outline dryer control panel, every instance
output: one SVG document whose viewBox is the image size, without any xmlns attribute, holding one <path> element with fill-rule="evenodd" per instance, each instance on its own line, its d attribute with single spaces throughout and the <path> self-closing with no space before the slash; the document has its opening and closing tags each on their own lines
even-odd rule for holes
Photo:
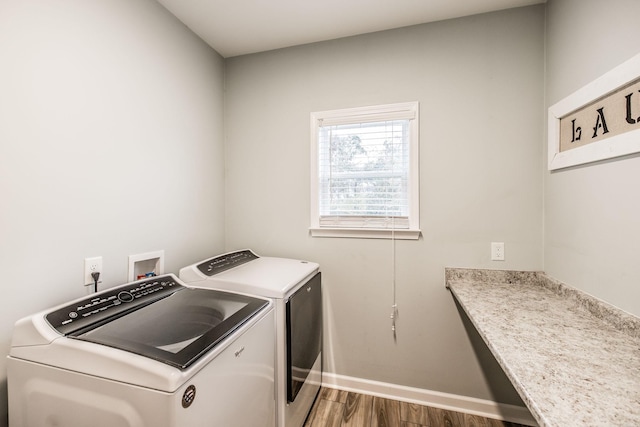
<svg viewBox="0 0 640 427">
<path fill-rule="evenodd" d="M 212 276 L 251 261 L 260 257 L 249 250 L 240 250 L 242 251 L 237 251 L 215 257 L 201 263 L 197 267 L 202 273 L 208 276 Z"/>
<path fill-rule="evenodd" d="M 104 291 L 85 299 L 79 300 L 69 305 L 46 314 L 45 318 L 49 324 L 61 334 L 66 335 L 76 332 L 89 326 L 126 313 L 156 301 L 184 288 L 170 275 L 154 277 L 150 279 L 136 282 Z"/>
</svg>

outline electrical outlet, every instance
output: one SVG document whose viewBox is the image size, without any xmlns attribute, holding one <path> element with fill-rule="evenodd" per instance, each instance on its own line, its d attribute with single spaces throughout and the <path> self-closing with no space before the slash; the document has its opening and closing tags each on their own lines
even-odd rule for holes
<svg viewBox="0 0 640 427">
<path fill-rule="evenodd" d="M 94 284 L 94 278 L 90 275 L 94 272 L 100 272 L 100 277 L 98 283 L 102 282 L 103 270 L 103 262 L 102 257 L 95 257 L 91 258 L 85 258 L 84 267 L 84 284 L 85 286 Z"/>
<path fill-rule="evenodd" d="M 505 249 L 504 242 L 492 242 L 491 245 L 491 260 L 496 261 L 504 261 L 505 259 Z"/>
</svg>

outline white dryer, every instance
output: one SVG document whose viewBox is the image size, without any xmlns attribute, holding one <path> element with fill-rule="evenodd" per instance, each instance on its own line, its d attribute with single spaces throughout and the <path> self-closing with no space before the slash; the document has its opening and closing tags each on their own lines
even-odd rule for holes
<svg viewBox="0 0 640 427">
<path fill-rule="evenodd" d="M 175 275 L 163 275 L 113 288 L 22 319 L 16 323 L 7 364 L 9 404 L 9 424 L 13 427 L 162 427 L 275 426 L 273 331 L 275 318 L 273 301 L 243 294 L 186 286 Z"/>
<path fill-rule="evenodd" d="M 274 299 L 276 316 L 276 418 L 278 427 L 301 427 L 305 421 L 322 384 L 322 314 L 321 274 L 317 263 L 293 259 L 270 257 L 261 257 L 249 250 L 241 250 L 216 256 L 181 269 L 179 275 L 182 280 L 195 286 L 226 290 Z"/>
</svg>

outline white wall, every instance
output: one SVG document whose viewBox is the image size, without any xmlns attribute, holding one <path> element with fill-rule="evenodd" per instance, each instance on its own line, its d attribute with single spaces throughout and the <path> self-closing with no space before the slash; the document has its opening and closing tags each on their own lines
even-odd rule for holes
<svg viewBox="0 0 640 427">
<path fill-rule="evenodd" d="M 128 255 L 165 249 L 167 271 L 177 272 L 180 267 L 223 249 L 224 192 L 223 129 L 223 59 L 190 32 L 156 2 L 149 0 L 67 0 L 59 3 L 46 0 L 3 0 L 0 4 L 0 264 L 2 297 L 0 301 L 0 425 L 5 425 L 7 408 L 5 365 L 13 324 L 18 318 L 85 294 L 82 281 L 84 257 L 98 256 L 104 257 L 104 287 L 126 282 Z"/>
<path fill-rule="evenodd" d="M 550 173 L 545 169 L 545 269 L 549 275 L 587 292 L 636 315 L 640 315 L 640 192 L 636 187 L 640 179 L 640 156 L 635 155 Z M 638 53 L 640 3 L 636 0 L 616 0 L 604 2 L 596 0 L 549 0 L 547 7 L 547 77 L 546 86 L 547 106 L 552 105 Z"/>
<path fill-rule="evenodd" d="M 520 402 L 485 349 L 476 354 L 462 322 L 443 280 L 444 266 L 537 270 L 542 269 L 542 144 L 543 138 L 544 6 L 539 5 L 235 58 L 226 60 L 227 203 L 226 220 L 226 249 L 251 247 L 260 254 L 309 259 L 321 263 L 326 301 L 325 369 L 331 373 L 511 403 Z M 418 241 L 397 241 L 397 292 L 399 313 L 397 343 L 393 339 L 390 327 L 392 268 L 392 242 L 384 240 L 309 238 L 309 113 L 315 111 L 406 101 L 421 102 L 420 188 L 422 238 Z M 490 241 L 503 241 L 506 245 L 506 262 L 490 262 Z"/>
</svg>

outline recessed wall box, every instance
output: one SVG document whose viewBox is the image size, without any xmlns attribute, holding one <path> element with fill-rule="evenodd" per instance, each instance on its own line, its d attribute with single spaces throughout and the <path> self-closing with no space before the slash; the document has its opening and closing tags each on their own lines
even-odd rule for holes
<svg viewBox="0 0 640 427">
<path fill-rule="evenodd" d="M 147 277 L 151 277 L 156 275 L 160 275 L 164 273 L 164 250 L 150 252 L 141 254 L 131 255 L 129 257 L 128 277 L 128 281 L 135 281 Z"/>
</svg>

